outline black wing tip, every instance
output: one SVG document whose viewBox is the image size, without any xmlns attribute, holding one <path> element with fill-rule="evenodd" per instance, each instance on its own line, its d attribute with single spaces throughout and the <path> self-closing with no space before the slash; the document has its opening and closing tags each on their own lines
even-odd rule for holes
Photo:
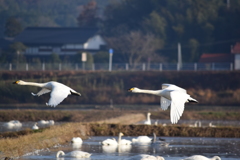
<svg viewBox="0 0 240 160">
<path fill-rule="evenodd" d="M 81 94 L 77 92 L 73 92 L 70 90 L 71 95 L 80 96 L 81 96 Z"/>
</svg>

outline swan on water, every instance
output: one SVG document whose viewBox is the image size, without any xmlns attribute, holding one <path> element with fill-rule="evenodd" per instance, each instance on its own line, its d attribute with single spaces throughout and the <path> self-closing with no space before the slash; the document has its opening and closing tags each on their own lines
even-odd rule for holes
<svg viewBox="0 0 240 160">
<path fill-rule="evenodd" d="M 37 123 L 35 123 L 32 128 L 34 130 L 38 130 L 39 128 L 37 125 Z"/>
<path fill-rule="evenodd" d="M 54 120 L 41 120 L 37 122 L 40 127 L 45 127 L 54 125 L 55 121 L 54 123 Z"/>
<path fill-rule="evenodd" d="M 79 137 L 73 137 L 71 141 L 71 143 L 81 143 L 82 145 L 83 142 L 81 138 Z"/>
<path fill-rule="evenodd" d="M 32 93 L 33 96 L 40 96 L 46 93 L 47 93 L 51 92 L 49 102 L 45 104 L 48 106 L 55 107 L 60 103 L 66 98 L 69 96 L 67 95 L 75 95 L 80 96 L 82 95 L 69 87 L 61 83 L 53 81 L 48 82 L 44 83 L 27 82 L 20 80 L 13 82 L 13 84 L 24 85 L 26 85 L 39 87 L 43 88 L 37 93 L 36 94 Z"/>
<path fill-rule="evenodd" d="M 184 106 L 186 102 L 193 102 L 198 103 L 198 101 L 194 99 L 188 94 L 187 94 L 186 90 L 175 85 L 171 84 L 162 84 L 162 90 L 150 90 L 140 89 L 136 87 L 134 87 L 128 90 L 129 92 L 138 93 L 144 93 L 156 95 L 161 97 L 161 107 L 164 111 L 165 110 L 170 106 L 171 106 L 170 113 L 170 119 L 173 124 L 177 123 L 180 118 L 182 115 L 184 110 Z"/>
<path fill-rule="evenodd" d="M 128 160 L 166 160 L 164 158 L 160 156 L 156 156 L 145 154 L 142 154 L 138 155 L 132 156 L 128 158 L 125 159 Z"/>
<path fill-rule="evenodd" d="M 124 135 L 122 132 L 120 132 L 118 137 L 118 141 L 115 141 L 117 140 L 113 138 L 111 139 L 107 139 L 103 141 L 102 140 L 102 145 L 131 145 L 132 142 L 129 140 L 124 139 L 120 138 Z"/>
<path fill-rule="evenodd" d="M 3 126 L 8 129 L 20 129 L 22 127 L 22 123 L 20 121 L 16 120 L 11 120 L 11 121 L 4 123 Z"/>
<path fill-rule="evenodd" d="M 82 151 L 76 150 L 65 154 L 63 151 L 58 151 L 56 155 L 57 159 L 59 157 L 65 157 L 80 158 L 88 158 L 92 155 L 90 153 Z"/>
<path fill-rule="evenodd" d="M 204 156 L 200 155 L 193 155 L 193 156 L 182 159 L 183 160 L 220 160 L 222 159 L 218 156 L 215 156 L 211 158 L 208 158 Z"/>
<path fill-rule="evenodd" d="M 150 117 L 151 113 L 149 111 L 147 114 L 147 120 L 143 122 L 145 123 L 143 124 L 150 125 L 151 125 L 151 121 Z"/>
<path fill-rule="evenodd" d="M 133 138 L 132 141 L 134 143 L 151 143 L 152 142 L 152 138 L 150 138 L 147 136 L 138 136 L 137 138 Z"/>
</svg>

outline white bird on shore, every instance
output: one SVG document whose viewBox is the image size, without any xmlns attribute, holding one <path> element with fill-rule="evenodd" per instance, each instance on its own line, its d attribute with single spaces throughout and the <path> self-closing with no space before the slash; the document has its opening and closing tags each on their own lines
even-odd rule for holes
<svg viewBox="0 0 240 160">
<path fill-rule="evenodd" d="M 147 120 L 143 122 L 145 123 L 143 124 L 150 125 L 151 125 L 151 121 L 150 117 L 151 113 L 149 111 L 147 114 Z"/>
<path fill-rule="evenodd" d="M 132 156 L 128 158 L 125 159 L 128 160 L 164 160 L 164 158 L 160 156 L 154 156 L 146 154 L 142 154 L 138 155 Z"/>
<path fill-rule="evenodd" d="M 51 93 L 50 98 L 48 103 L 45 104 L 48 106 L 55 107 L 60 103 L 66 98 L 69 96 L 67 95 L 75 95 L 80 96 L 82 95 L 69 87 L 61 83 L 53 81 L 48 82 L 44 83 L 27 82 L 20 80 L 17 81 L 12 83 L 15 84 L 22 85 L 26 85 L 39 87 L 43 88 L 36 94 L 32 93 L 33 96 L 40 96 L 46 93 L 52 92 Z"/>
<path fill-rule="evenodd" d="M 22 123 L 20 121 L 16 120 L 11 120 L 11 121 L 4 123 L 3 126 L 8 129 L 20 129 L 22 127 Z"/>
<path fill-rule="evenodd" d="M 208 158 L 204 156 L 200 155 L 193 155 L 195 156 L 188 157 L 184 159 L 181 160 L 220 160 L 222 159 L 218 156 L 215 156 L 211 158 Z"/>
<path fill-rule="evenodd" d="M 57 159 L 59 157 L 65 157 L 80 158 L 88 158 L 92 155 L 90 153 L 82 151 L 76 150 L 71 152 L 70 152 L 66 154 L 62 151 L 58 151 L 56 155 Z"/>
<path fill-rule="evenodd" d="M 186 90 L 175 85 L 169 84 L 162 84 L 162 90 L 149 90 L 141 89 L 134 87 L 128 90 L 129 92 L 138 93 L 144 93 L 151 94 L 159 96 L 161 96 L 161 107 L 164 111 L 165 110 L 171 105 L 170 113 L 170 117 L 171 121 L 173 124 L 177 123 L 180 118 L 182 115 L 184 110 L 184 106 L 186 102 L 193 102 L 198 103 L 198 101 L 194 99 L 188 94 L 187 94 Z"/>
<path fill-rule="evenodd" d="M 38 124 L 36 122 L 32 128 L 34 130 L 38 130 L 40 128 L 36 125 Z"/>
</svg>

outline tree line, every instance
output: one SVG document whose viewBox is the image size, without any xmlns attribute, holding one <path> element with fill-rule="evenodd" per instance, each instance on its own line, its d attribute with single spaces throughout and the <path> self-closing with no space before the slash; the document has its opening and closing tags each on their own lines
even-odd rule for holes
<svg viewBox="0 0 240 160">
<path fill-rule="evenodd" d="M 133 64 L 143 62 L 177 62 L 177 44 L 181 42 L 183 62 L 197 62 L 202 53 L 230 53 L 230 46 L 235 44 L 240 38 L 240 1 L 236 0 L 202 0 L 198 1 L 194 0 L 160 0 L 115 0 L 110 2 L 95 0 L 85 0 L 80 3 L 76 0 L 72 0 L 67 3 L 63 0 L 58 0 L 56 6 L 54 1 L 37 0 L 35 1 L 27 0 L 3 0 L 4 5 L 0 5 L 0 15 L 8 17 L 5 23 L 5 35 L 15 37 L 24 27 L 31 26 L 57 26 L 64 27 L 68 26 L 89 27 L 98 27 L 101 34 L 108 43 L 108 47 L 114 49 L 114 57 L 113 62 L 121 62 Z M 107 52 L 99 54 L 100 59 L 107 62 L 108 57 Z M 5 8 L 10 7 L 20 9 L 10 10 L 8 13 Z M 34 23 L 30 21 L 31 17 L 35 20 Z"/>
</svg>

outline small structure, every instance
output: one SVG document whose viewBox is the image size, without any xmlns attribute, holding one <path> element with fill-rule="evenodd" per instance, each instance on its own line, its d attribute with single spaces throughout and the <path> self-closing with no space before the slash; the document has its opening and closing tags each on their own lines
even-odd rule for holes
<svg viewBox="0 0 240 160">
<path fill-rule="evenodd" d="M 233 46 L 231 48 L 231 52 L 234 56 L 234 68 L 235 70 L 239 70 L 240 68 L 240 42 L 238 42 Z"/>
<path fill-rule="evenodd" d="M 14 42 L 21 42 L 28 47 L 26 51 L 22 54 L 35 56 L 36 55 L 38 56 L 45 55 L 49 55 L 53 53 L 60 55 L 73 55 L 79 52 L 87 52 L 94 53 L 102 49 L 106 44 L 102 37 L 98 34 L 98 30 L 95 28 L 70 28 L 50 27 L 31 27 L 27 28 L 15 38 Z"/>
</svg>

